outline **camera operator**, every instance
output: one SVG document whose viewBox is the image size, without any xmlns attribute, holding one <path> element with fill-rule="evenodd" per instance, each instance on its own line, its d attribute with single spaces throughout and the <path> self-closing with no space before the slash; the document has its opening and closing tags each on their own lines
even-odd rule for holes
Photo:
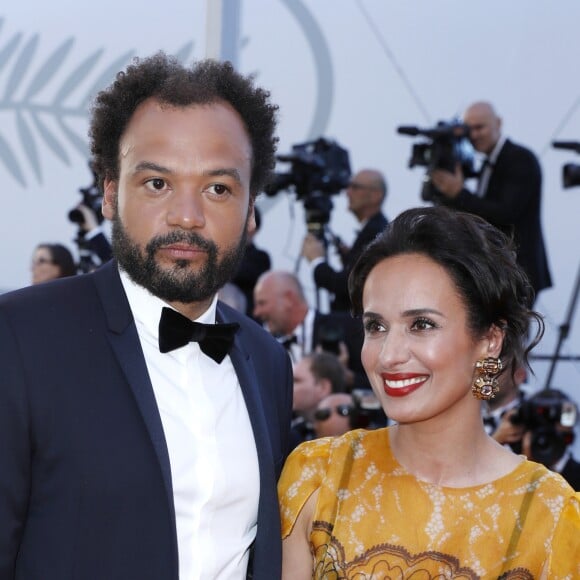
<svg viewBox="0 0 580 580">
<path fill-rule="evenodd" d="M 443 204 L 478 215 L 515 238 L 519 262 L 527 274 L 536 294 L 552 285 L 545 249 L 541 225 L 541 170 L 536 156 L 528 149 L 514 143 L 501 134 L 501 121 L 490 103 L 476 102 L 465 110 L 463 121 L 470 129 L 469 138 L 474 148 L 486 156 L 479 178 L 476 192 L 471 192 L 464 186 L 464 175 L 458 165 L 454 173 L 439 168 L 431 172 L 431 182 L 441 195 L 440 200 Z"/>
<path fill-rule="evenodd" d="M 385 178 L 378 170 L 366 169 L 358 172 L 348 184 L 346 191 L 349 203 L 349 210 L 361 224 L 361 228 L 351 248 L 346 247 L 339 239 L 335 240 L 338 253 L 342 262 L 343 269 L 337 272 L 327 263 L 324 243 L 312 233 L 307 234 L 303 243 L 302 254 L 310 263 L 313 273 L 316 286 L 328 290 L 333 296 L 331 303 L 331 311 L 350 311 L 350 300 L 348 294 L 347 282 L 349 273 L 364 247 L 374 239 L 384 228 L 387 224 L 387 219 L 382 212 L 382 206 L 387 194 L 387 187 Z"/>
</svg>

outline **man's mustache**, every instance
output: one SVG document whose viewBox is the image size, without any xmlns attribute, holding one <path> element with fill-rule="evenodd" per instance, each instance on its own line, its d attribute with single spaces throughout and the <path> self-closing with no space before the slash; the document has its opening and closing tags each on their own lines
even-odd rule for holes
<svg viewBox="0 0 580 580">
<path fill-rule="evenodd" d="M 145 248 L 146 253 L 150 256 L 154 255 L 160 248 L 177 243 L 184 243 L 188 245 L 197 247 L 208 252 L 217 252 L 217 248 L 215 243 L 204 238 L 195 232 L 189 232 L 175 231 L 161 236 L 157 236 L 151 240 L 149 242 Z"/>
</svg>

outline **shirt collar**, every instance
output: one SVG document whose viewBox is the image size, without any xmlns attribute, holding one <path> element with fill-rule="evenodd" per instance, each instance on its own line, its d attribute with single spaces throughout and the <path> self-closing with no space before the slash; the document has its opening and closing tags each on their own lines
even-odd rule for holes
<svg viewBox="0 0 580 580">
<path fill-rule="evenodd" d="M 508 137 L 501 135 L 498 141 L 492 151 L 488 157 L 488 160 L 492 165 L 496 163 L 498 157 L 504 144 Z"/>
<path fill-rule="evenodd" d="M 119 271 L 122 283 L 130 305 L 135 320 L 142 324 L 150 334 L 156 337 L 158 336 L 158 330 L 161 313 L 163 307 L 171 307 L 166 302 L 151 293 L 142 286 L 134 282 L 130 277 L 123 269 L 119 267 Z M 209 307 L 196 321 L 208 324 L 214 324 L 216 319 L 217 297 L 216 293 Z"/>
</svg>

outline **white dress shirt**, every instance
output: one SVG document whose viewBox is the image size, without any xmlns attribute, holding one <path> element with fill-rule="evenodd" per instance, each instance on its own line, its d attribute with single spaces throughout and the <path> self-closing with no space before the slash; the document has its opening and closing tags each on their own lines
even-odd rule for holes
<svg viewBox="0 0 580 580">
<path fill-rule="evenodd" d="M 192 342 L 169 353 L 161 354 L 158 347 L 158 328 L 162 307 L 168 305 L 134 282 L 121 269 L 121 279 L 131 307 L 162 422 L 170 460 L 178 545 L 180 580 L 243 580 L 246 576 L 250 546 L 255 538 L 260 484 L 257 451 L 248 413 L 238 380 L 229 355 L 219 364 L 201 352 L 198 343 Z M 217 297 L 197 322 L 215 323 Z"/>
<path fill-rule="evenodd" d="M 300 361 L 303 357 L 312 353 L 313 349 L 313 336 L 315 313 L 314 309 L 308 309 L 304 319 L 294 330 L 290 335 L 277 339 L 283 344 L 294 336 L 295 341 L 291 342 L 286 347 L 288 353 L 291 359 L 294 364 Z"/>
</svg>

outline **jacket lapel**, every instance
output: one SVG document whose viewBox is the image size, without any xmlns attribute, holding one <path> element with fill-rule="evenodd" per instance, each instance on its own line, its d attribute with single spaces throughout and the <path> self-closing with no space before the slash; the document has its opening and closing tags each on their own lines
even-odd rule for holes
<svg viewBox="0 0 580 580">
<path fill-rule="evenodd" d="M 252 551 L 254 562 L 260 562 L 259 566 L 264 575 L 256 574 L 257 578 L 271 578 L 276 577 L 275 569 L 277 560 L 274 556 L 272 539 L 279 537 L 280 531 L 279 527 L 278 504 L 276 493 L 276 477 L 273 454 L 268 427 L 261 398 L 261 390 L 249 350 L 251 346 L 248 340 L 244 340 L 244 330 L 242 326 L 236 337 L 230 353 L 230 357 L 238 378 L 250 418 L 257 450 L 260 476 L 260 491 L 258 509 L 258 523 L 256 541 Z M 217 317 L 219 322 L 237 322 L 234 318 L 228 316 L 218 303 Z M 271 385 L 263 385 L 263 388 L 275 388 Z M 272 571 L 269 571 L 269 566 L 273 566 Z"/>
<path fill-rule="evenodd" d="M 98 293 L 106 316 L 111 347 L 131 389 L 140 412 L 143 418 L 160 465 L 171 511 L 174 516 L 174 506 L 169 457 L 161 420 L 137 331 L 127 298 L 123 289 L 116 263 L 112 260 L 93 274 Z"/>
</svg>

